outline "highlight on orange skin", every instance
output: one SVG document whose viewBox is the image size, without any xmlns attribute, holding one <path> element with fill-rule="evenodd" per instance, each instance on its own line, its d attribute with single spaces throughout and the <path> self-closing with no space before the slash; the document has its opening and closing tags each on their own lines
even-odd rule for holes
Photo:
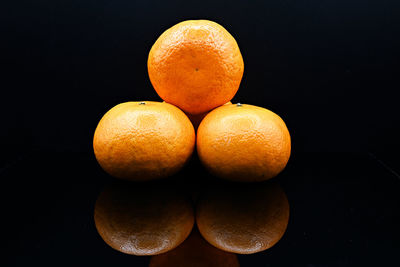
<svg viewBox="0 0 400 267">
<path fill-rule="evenodd" d="M 196 208 L 196 223 L 201 234 L 208 242 L 219 249 L 233 253 L 244 254 L 250 254 L 259 252 L 271 248 L 281 239 L 285 232 L 288 224 L 289 216 L 289 205 L 287 197 L 282 188 L 276 183 L 272 181 L 268 181 L 260 183 L 231 183 L 225 182 L 218 185 L 209 186 L 209 191 L 199 198 Z"/>
<path fill-rule="evenodd" d="M 167 30 L 159 37 L 150 50 L 147 64 L 150 81 L 157 93 L 163 100 L 176 106 L 190 114 L 200 114 L 222 105 L 232 99 L 238 90 L 243 75 L 244 67 L 243 59 L 236 41 L 228 31 L 220 25 L 214 22 L 206 20 L 189 20 L 177 24 Z"/>
<path fill-rule="evenodd" d="M 195 144 L 195 131 L 190 121 L 184 113 L 178 108 L 170 104 L 166 103 L 147 101 L 140 102 L 128 102 L 117 105 L 107 112 L 100 121 L 95 131 L 93 141 L 93 147 L 96 158 L 102 168 L 108 173 L 114 177 L 127 180 L 142 181 L 162 178 L 173 175 L 183 167 L 193 153 Z"/>
<path fill-rule="evenodd" d="M 210 111 L 208 111 L 203 113 L 195 115 L 187 113 L 185 113 L 188 117 L 192 123 L 194 127 L 195 130 L 197 130 L 201 122 L 204 118 Z M 232 104 L 230 100 L 229 102 L 228 102 L 223 105 L 228 105 Z"/>
<path fill-rule="evenodd" d="M 239 103 L 234 105 L 228 105 L 219 107 L 210 112 L 202 121 L 199 126 L 197 132 L 197 144 L 196 146 L 199 158 L 205 167 L 213 174 L 221 178 L 235 181 L 250 182 L 262 181 L 270 179 L 279 174 L 285 167 L 289 159 L 291 151 L 291 140 L 289 132 L 283 120 L 276 114 L 271 111 L 261 107 Z"/>
<path fill-rule="evenodd" d="M 190 236 L 179 246 L 175 249 L 163 254 L 152 256 L 149 267 L 185 267 L 189 266 L 194 267 L 202 267 L 206 266 L 211 267 L 240 267 L 239 262 L 235 254 L 223 251 L 216 248 L 203 239 L 196 228 L 194 228 Z"/>
<path fill-rule="evenodd" d="M 94 217 L 95 225 L 98 232 L 106 244 L 118 251 L 132 255 L 155 255 L 166 252 L 173 249 L 179 245 L 189 236 L 194 224 L 194 213 L 191 201 L 187 196 L 173 185 L 162 181 L 154 181 L 143 183 L 132 183 L 124 181 L 115 181 L 101 192 L 95 204 Z"/>
</svg>

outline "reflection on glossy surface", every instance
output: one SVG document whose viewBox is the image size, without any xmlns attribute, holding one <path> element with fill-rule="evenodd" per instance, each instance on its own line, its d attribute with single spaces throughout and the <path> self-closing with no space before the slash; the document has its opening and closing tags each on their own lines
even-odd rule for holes
<svg viewBox="0 0 400 267">
<path fill-rule="evenodd" d="M 154 255 L 168 251 L 174 248 L 183 242 L 190 233 L 194 223 L 194 218 L 192 204 L 181 192 L 164 183 L 142 183 L 114 182 L 101 193 L 98 198 L 95 207 L 94 216 L 96 227 L 98 232 L 105 242 L 113 248 L 124 253 L 135 255 Z"/>
<path fill-rule="evenodd" d="M 280 186 L 274 182 L 270 181 L 256 184 L 243 184 L 225 183 L 215 187 L 201 197 L 197 205 L 196 218 L 196 222 L 203 237 L 210 243 L 216 247 L 226 251 L 242 254 L 250 254 L 265 250 L 271 247 L 279 241 L 285 232 L 288 223 L 289 215 L 289 204 L 286 195 Z"/>
<path fill-rule="evenodd" d="M 196 267 L 202 267 L 206 266 L 211 267 L 238 267 L 239 263 L 236 254 L 231 253 L 220 250 L 212 246 L 203 239 L 195 227 L 188 239 L 175 249 L 163 254 L 152 257 L 150 263 L 149 267 L 185 267 L 189 266 Z"/>
</svg>

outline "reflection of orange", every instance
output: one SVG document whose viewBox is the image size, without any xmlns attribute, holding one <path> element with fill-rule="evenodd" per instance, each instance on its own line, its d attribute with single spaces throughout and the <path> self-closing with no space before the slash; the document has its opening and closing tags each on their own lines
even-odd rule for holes
<svg viewBox="0 0 400 267">
<path fill-rule="evenodd" d="M 150 262 L 149 267 L 185 267 L 189 266 L 194 267 L 239 267 L 239 263 L 236 255 L 235 254 L 223 251 L 216 248 L 207 243 L 200 235 L 197 229 L 193 229 L 192 233 L 187 240 L 184 241 L 180 246 L 173 250 L 166 253 L 155 256 L 152 257 Z"/>
<path fill-rule="evenodd" d="M 94 135 L 93 145 L 96 158 L 105 171 L 116 177 L 131 180 L 148 180 L 167 176 L 176 172 L 182 167 L 192 154 L 194 148 L 195 136 L 194 128 L 185 114 L 180 110 L 172 105 L 165 103 L 146 101 L 148 102 L 129 102 L 117 105 L 105 114 L 99 123 Z"/>
<path fill-rule="evenodd" d="M 161 35 L 150 50 L 148 61 L 148 71 L 151 82 L 156 91 L 163 100 L 177 106 L 187 113 L 198 114 L 206 112 L 231 100 L 237 91 L 243 74 L 244 64 L 239 48 L 234 38 L 220 25 L 214 22 L 205 20 L 188 20 L 180 23 L 170 28 Z"/>
<path fill-rule="evenodd" d="M 192 114 L 186 113 L 186 114 L 192 123 L 195 129 L 197 129 L 199 125 L 203 119 L 209 112 L 209 111 L 203 113 L 194 115 Z M 224 105 L 232 104 L 230 100 L 229 102 L 225 103 Z"/>
<path fill-rule="evenodd" d="M 121 252 L 134 255 L 154 255 L 168 251 L 176 247 L 184 241 L 190 233 L 194 224 L 194 218 L 193 209 L 190 200 L 187 198 L 173 186 L 158 182 L 138 183 L 118 182 L 109 186 L 101 193 L 96 202 L 94 216 L 95 224 L 99 234 L 108 245 Z"/>
<path fill-rule="evenodd" d="M 197 133 L 197 150 L 199 157 L 202 162 L 211 172 L 220 177 L 227 179 L 239 181 L 260 181 L 269 179 L 275 176 L 284 169 L 290 156 L 291 148 L 291 141 L 288 129 L 282 119 L 274 113 L 266 109 L 257 106 L 236 104 L 219 107 L 212 111 L 204 118 L 199 127 Z"/>
<path fill-rule="evenodd" d="M 196 222 L 202 236 L 210 243 L 216 247 L 226 251 L 242 254 L 249 254 L 258 252 L 270 248 L 280 240 L 286 229 L 289 217 L 289 204 L 286 195 L 280 186 L 269 181 L 261 183 L 234 184 L 210 187 L 210 192 L 200 198 L 196 208 Z"/>
</svg>

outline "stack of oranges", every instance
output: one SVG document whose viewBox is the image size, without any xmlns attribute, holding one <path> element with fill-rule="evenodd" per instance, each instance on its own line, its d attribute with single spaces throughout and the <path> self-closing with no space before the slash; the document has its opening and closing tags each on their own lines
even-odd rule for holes
<svg viewBox="0 0 400 267">
<path fill-rule="evenodd" d="M 278 115 L 267 109 L 257 106 L 230 102 L 237 92 L 243 75 L 244 67 L 243 59 L 237 43 L 230 33 L 220 25 L 214 22 L 205 20 L 192 20 L 179 23 L 164 32 L 153 45 L 148 55 L 148 72 L 152 85 L 163 102 L 144 101 L 128 102 L 117 105 L 107 112 L 100 121 L 95 131 L 93 142 L 94 153 L 98 162 L 105 171 L 116 178 L 132 181 L 146 181 L 159 179 L 171 176 L 182 168 L 196 149 L 202 165 L 214 176 L 233 181 L 246 182 L 261 182 L 274 177 L 284 169 L 290 157 L 291 143 L 289 132 L 284 122 Z"/>
</svg>

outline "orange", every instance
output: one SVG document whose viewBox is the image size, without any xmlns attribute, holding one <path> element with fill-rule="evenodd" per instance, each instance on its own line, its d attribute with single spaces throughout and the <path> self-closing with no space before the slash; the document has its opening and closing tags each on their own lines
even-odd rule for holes
<svg viewBox="0 0 400 267">
<path fill-rule="evenodd" d="M 200 114 L 222 105 L 231 100 L 237 92 L 243 75 L 244 63 L 237 43 L 230 33 L 220 25 L 214 22 L 206 20 L 189 20 L 177 24 L 164 32 L 156 41 L 149 52 L 148 63 L 148 71 L 151 83 L 158 94 L 165 101 L 178 107 L 187 113 L 194 114 Z"/>
<path fill-rule="evenodd" d="M 165 103 L 147 101 L 145 102 L 128 102 L 117 105 L 107 112 L 100 121 L 95 131 L 93 142 L 94 152 L 97 160 L 103 169 L 111 175 L 121 179 L 136 180 L 147 180 L 165 177 L 176 173 L 189 159 L 194 149 L 195 139 L 195 131 L 190 121 L 184 113 L 175 106 Z"/>
<path fill-rule="evenodd" d="M 203 113 L 197 114 L 190 114 L 188 113 L 186 114 L 192 123 L 196 131 L 203 118 L 210 112 L 208 111 Z M 233 104 L 230 101 L 226 103 L 223 105 Z"/>
<path fill-rule="evenodd" d="M 194 214 L 192 205 L 190 199 L 185 196 L 182 191 L 177 190 L 175 186 L 159 182 L 139 183 L 132 183 L 119 181 L 113 183 L 105 188 L 100 194 L 95 204 L 94 217 L 96 228 L 101 237 L 108 245 L 117 250 L 124 253 L 134 255 L 154 255 L 168 251 L 175 248 L 180 244 L 189 236 L 194 224 Z"/>
<path fill-rule="evenodd" d="M 276 114 L 264 108 L 251 105 L 239 104 L 234 105 L 226 105 L 218 108 L 212 111 L 204 118 L 199 127 L 197 133 L 197 150 L 200 160 L 211 173 L 222 178 L 239 181 L 260 181 L 269 179 L 275 176 L 284 169 L 289 159 L 291 151 L 291 141 L 289 132 L 283 120 Z"/>
<path fill-rule="evenodd" d="M 231 253 L 220 250 L 212 246 L 203 239 L 196 228 L 194 228 L 190 236 L 179 246 L 175 249 L 160 255 L 152 256 L 149 267 L 185 267 L 189 266 L 194 267 L 240 267 L 236 254 Z"/>
<path fill-rule="evenodd" d="M 242 254 L 250 254 L 262 251 L 268 249 L 277 243 L 281 239 L 285 232 L 288 224 L 289 216 L 289 204 L 286 195 L 282 189 L 278 184 L 269 182 L 241 184 L 236 183 L 227 185 L 210 186 L 210 191 L 201 197 L 196 208 L 196 222 L 202 236 L 210 243 L 217 248 L 230 252 Z"/>
</svg>

